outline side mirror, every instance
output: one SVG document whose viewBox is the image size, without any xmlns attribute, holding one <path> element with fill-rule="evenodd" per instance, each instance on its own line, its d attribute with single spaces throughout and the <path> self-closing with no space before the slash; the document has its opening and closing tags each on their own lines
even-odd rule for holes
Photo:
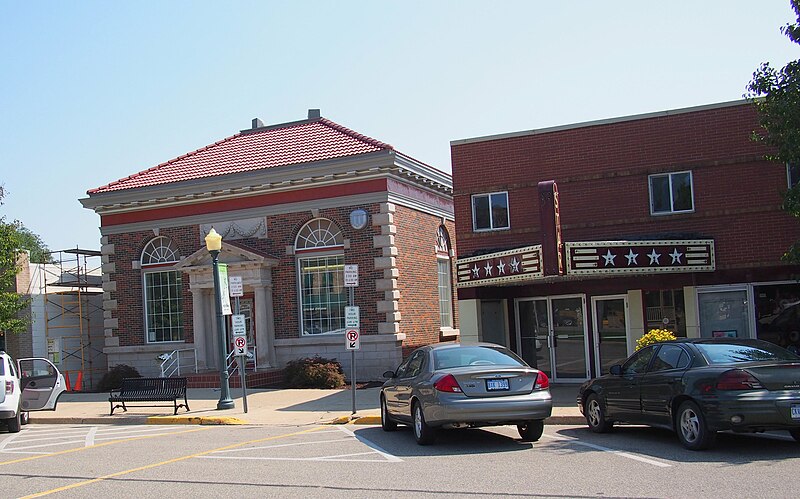
<svg viewBox="0 0 800 499">
<path fill-rule="evenodd" d="M 622 374 L 622 366 L 620 365 L 614 365 L 609 369 L 610 374 L 617 376 L 621 376 Z"/>
<path fill-rule="evenodd" d="M 383 373 L 383 377 L 386 378 L 390 379 L 395 378 L 395 372 L 390 370 Z"/>
</svg>

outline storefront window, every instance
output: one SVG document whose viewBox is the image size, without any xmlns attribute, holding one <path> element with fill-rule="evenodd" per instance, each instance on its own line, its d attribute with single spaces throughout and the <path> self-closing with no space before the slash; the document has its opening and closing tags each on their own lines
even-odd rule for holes
<svg viewBox="0 0 800 499">
<path fill-rule="evenodd" d="M 670 290 L 647 291 L 644 294 L 646 309 L 646 315 L 647 329 L 666 329 L 672 331 L 676 337 L 686 337 L 686 332 L 685 311 L 683 293 L 683 289 L 668 289 Z"/>
<path fill-rule="evenodd" d="M 756 329 L 758 338 L 786 347 L 792 345 L 800 348 L 800 283 L 754 286 L 754 293 L 756 305 Z"/>
</svg>

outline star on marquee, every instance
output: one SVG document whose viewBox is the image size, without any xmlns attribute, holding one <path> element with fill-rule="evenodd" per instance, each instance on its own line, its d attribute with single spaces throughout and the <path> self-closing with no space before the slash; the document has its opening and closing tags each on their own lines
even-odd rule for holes
<svg viewBox="0 0 800 499">
<path fill-rule="evenodd" d="M 502 260 L 501 259 L 499 263 L 497 266 L 498 271 L 498 275 L 504 275 L 505 273 L 505 269 L 506 265 L 504 264 Z"/>
<path fill-rule="evenodd" d="M 659 259 L 661 255 L 659 254 L 661 253 L 656 253 L 655 248 L 653 248 L 651 253 L 647 255 L 650 259 L 650 263 L 651 265 L 655 263 L 656 265 L 660 265 Z"/>
<path fill-rule="evenodd" d="M 605 255 L 601 255 L 605 260 L 605 266 L 615 266 L 615 264 L 614 260 L 616 256 L 617 255 L 612 254 L 610 250 L 610 248 Z"/>
<path fill-rule="evenodd" d="M 682 260 L 680 260 L 683 255 L 683 254 L 677 251 L 677 248 L 674 248 L 673 252 L 668 255 L 672 257 L 672 262 L 673 264 L 677 263 L 680 264 Z"/>
<path fill-rule="evenodd" d="M 518 262 L 515 257 L 510 261 L 511 270 L 514 274 L 515 273 L 519 272 L 519 266 L 521 262 Z"/>
<path fill-rule="evenodd" d="M 475 266 L 471 269 L 474 276 L 476 278 L 480 277 L 479 274 L 479 269 L 476 264 Z"/>
<path fill-rule="evenodd" d="M 629 253 L 623 256 L 629 261 L 627 262 L 629 266 L 632 264 L 638 265 L 637 259 L 638 255 L 638 253 L 633 253 L 632 249 L 633 248 L 629 249 Z"/>
<path fill-rule="evenodd" d="M 487 261 L 486 265 L 484 268 L 486 272 L 486 276 L 488 277 L 492 275 L 492 271 L 493 267 L 491 264 L 491 262 Z"/>
</svg>

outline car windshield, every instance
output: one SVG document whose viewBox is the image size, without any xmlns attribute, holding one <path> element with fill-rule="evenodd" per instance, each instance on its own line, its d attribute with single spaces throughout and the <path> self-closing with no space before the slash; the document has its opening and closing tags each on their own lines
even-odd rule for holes
<svg viewBox="0 0 800 499">
<path fill-rule="evenodd" d="M 473 346 L 465 347 L 460 347 L 434 350 L 433 354 L 435 370 L 475 365 L 500 365 L 527 366 L 522 360 L 510 351 L 481 346 Z"/>
<path fill-rule="evenodd" d="M 759 361 L 783 360 L 798 361 L 800 357 L 781 347 L 764 342 L 756 344 L 722 343 L 697 343 L 696 345 L 706 358 L 710 364 L 720 364 Z"/>
</svg>

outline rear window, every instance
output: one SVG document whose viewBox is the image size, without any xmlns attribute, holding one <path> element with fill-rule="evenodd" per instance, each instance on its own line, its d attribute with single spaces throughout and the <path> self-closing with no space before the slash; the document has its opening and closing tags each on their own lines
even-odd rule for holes
<svg viewBox="0 0 800 499">
<path fill-rule="evenodd" d="M 524 362 L 512 352 L 505 350 L 500 350 L 487 347 L 471 346 L 469 347 L 460 347 L 437 350 L 433 352 L 435 370 L 475 365 L 500 365 L 527 366 Z"/>
<path fill-rule="evenodd" d="M 710 364 L 720 364 L 759 361 L 788 360 L 795 361 L 800 360 L 798 356 L 781 347 L 764 342 L 756 345 L 750 344 L 729 344 L 697 343 L 696 346 L 703 354 Z"/>
</svg>

